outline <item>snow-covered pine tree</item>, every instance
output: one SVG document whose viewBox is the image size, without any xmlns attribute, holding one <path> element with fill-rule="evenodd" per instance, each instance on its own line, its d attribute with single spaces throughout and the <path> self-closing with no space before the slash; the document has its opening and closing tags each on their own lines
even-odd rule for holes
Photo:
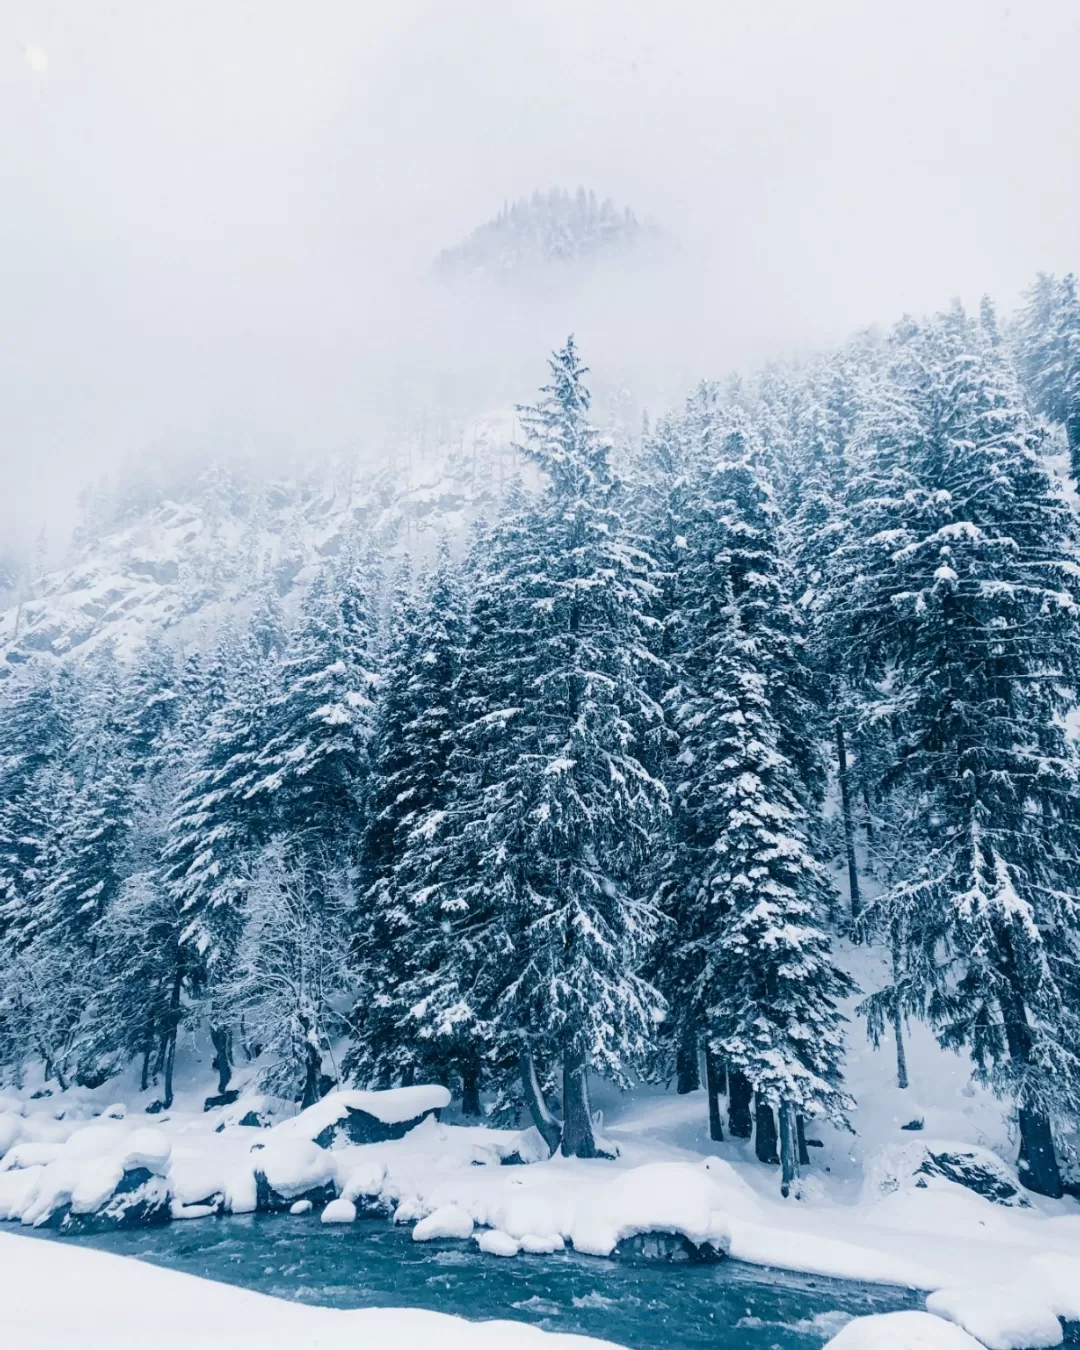
<svg viewBox="0 0 1080 1350">
<path fill-rule="evenodd" d="M 441 909 L 446 815 L 452 791 L 449 763 L 456 723 L 456 690 L 465 640 L 465 610 L 458 570 L 444 545 L 435 569 L 415 596 L 410 577 L 400 589 L 392 620 L 391 651 L 377 707 L 367 856 L 377 871 L 367 898 L 370 927 L 359 943 L 365 969 L 364 1010 L 359 1023 L 360 1052 L 368 1075 L 379 1081 L 410 1081 L 421 1075 L 460 1082 L 465 1114 L 479 1115 L 480 1053 L 473 1019 L 445 1016 L 455 954 Z"/>
<path fill-rule="evenodd" d="M 251 805 L 251 794 L 262 773 L 260 756 L 265 744 L 266 709 L 274 693 L 276 671 L 264 661 L 251 635 L 226 632 L 213 667 L 224 672 L 225 688 L 215 678 L 210 689 L 216 703 L 188 757 L 169 824 L 162 860 L 162 880 L 186 918 L 182 944 L 190 962 L 189 977 L 212 984 L 227 972 L 230 956 L 243 929 L 245 888 L 254 852 L 269 835 L 268 823 Z"/>
<path fill-rule="evenodd" d="M 256 773 L 245 795 L 251 810 L 272 823 L 273 831 L 306 838 L 321 849 L 356 851 L 361 833 L 361 807 L 374 687 L 377 681 L 373 654 L 374 626 L 369 604 L 373 576 L 358 548 L 350 542 L 335 563 L 327 566 L 314 577 L 304 598 L 300 621 L 292 634 L 280 666 L 277 693 L 265 710 L 265 730 Z"/>
<path fill-rule="evenodd" d="M 670 702 L 681 745 L 674 790 L 678 847 L 672 851 L 674 916 L 679 935 L 672 962 L 685 1000 L 733 1079 L 743 1078 L 758 1096 L 760 1128 L 767 1108 L 780 1110 L 785 1188 L 795 1175 L 798 1116 L 843 1118 L 848 1102 L 840 1086 L 842 1039 L 837 1000 L 852 986 L 833 963 L 822 925 L 830 903 L 830 884 L 814 852 L 812 836 L 824 780 L 818 749 L 821 715 L 799 615 L 793 600 L 794 579 L 781 551 L 778 514 L 753 465 L 760 460 L 738 431 L 728 438 L 726 455 L 701 484 L 683 612 L 685 647 L 677 659 L 682 679 Z"/>
<path fill-rule="evenodd" d="M 887 377 L 866 414 L 859 468 L 847 493 L 853 536 L 835 562 L 831 606 L 845 640 L 850 678 L 877 699 L 876 715 L 890 723 L 898 752 L 882 784 L 894 801 L 898 832 L 892 885 L 868 910 L 867 923 L 887 932 L 899 956 L 896 983 L 866 1001 L 872 1034 L 897 1007 L 928 1018 L 945 1045 L 971 1048 L 980 1077 L 1018 1104 L 1021 1178 L 1034 1191 L 1062 1193 L 1052 1138 L 1052 1118 L 1074 1115 L 1080 1105 L 1080 957 L 1077 758 L 1065 730 L 1080 678 L 1076 521 L 1039 459 L 1039 442 L 988 308 L 977 322 L 957 308 L 929 323 L 902 323 L 890 341 Z"/>
<path fill-rule="evenodd" d="M 1017 342 L 1020 367 L 1034 410 L 1065 428 L 1073 477 L 1080 482 L 1080 296 L 1075 275 L 1059 278 L 1041 273 L 1028 295 L 1026 306 L 1017 325 Z"/>
<path fill-rule="evenodd" d="M 654 837 L 667 812 L 666 792 L 635 755 L 635 730 L 660 715 L 639 678 L 643 612 L 651 593 L 650 560 L 627 542 L 620 518 L 619 488 L 607 445 L 591 427 L 584 370 L 572 339 L 550 360 L 551 380 L 537 405 L 519 409 L 526 436 L 523 450 L 546 475 L 545 490 L 499 530 L 473 606 L 474 637 L 469 651 L 471 695 L 461 742 L 473 768 L 463 805 L 465 848 L 477 867 L 475 883 L 485 889 L 476 910 L 493 913 L 483 975 L 500 1035 L 562 1059 L 563 1153 L 591 1157 L 596 1151 L 586 1078 L 592 1069 L 619 1080 L 643 1053 L 662 999 L 639 973 L 658 918 L 646 890 Z"/>
</svg>

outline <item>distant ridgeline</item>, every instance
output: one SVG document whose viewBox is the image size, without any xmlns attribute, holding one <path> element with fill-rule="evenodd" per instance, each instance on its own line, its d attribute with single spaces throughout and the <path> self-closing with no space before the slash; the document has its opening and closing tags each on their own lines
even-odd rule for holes
<svg viewBox="0 0 1080 1350">
<path fill-rule="evenodd" d="M 463 242 L 440 253 L 435 263 L 435 272 L 447 278 L 474 274 L 503 275 L 529 270 L 539 265 L 562 264 L 624 253 L 658 234 L 654 227 L 641 224 L 629 207 L 619 210 L 609 197 L 600 202 L 593 192 L 580 188 L 573 194 L 557 187 L 545 194 L 539 192 L 510 204 L 505 204 L 497 216 L 473 231 Z"/>
</svg>

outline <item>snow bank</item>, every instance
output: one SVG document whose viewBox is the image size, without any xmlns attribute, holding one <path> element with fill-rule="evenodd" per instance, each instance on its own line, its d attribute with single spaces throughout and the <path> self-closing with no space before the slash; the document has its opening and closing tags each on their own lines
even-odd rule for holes
<svg viewBox="0 0 1080 1350">
<path fill-rule="evenodd" d="M 31 1347 L 79 1346 L 79 1350 L 143 1350 L 151 1340 L 156 1350 L 189 1350 L 196 1341 L 200 1350 L 234 1350 L 241 1345 L 265 1350 L 399 1350 L 404 1346 L 438 1345 L 443 1350 L 616 1350 L 610 1343 L 553 1333 L 519 1322 L 471 1322 L 444 1314 L 404 1309 L 337 1310 L 294 1303 L 82 1247 L 0 1233 L 0 1269 L 4 1274 L 4 1296 L 0 1303 L 0 1344 Z M 42 1291 L 61 1291 L 60 1296 L 44 1297 Z"/>
<path fill-rule="evenodd" d="M 983 1350 L 978 1341 L 957 1325 L 928 1313 L 911 1310 L 852 1319 L 828 1343 L 824 1350 Z"/>
<path fill-rule="evenodd" d="M 1058 1252 L 1045 1252 L 1031 1258 L 1015 1282 L 1016 1288 L 1046 1303 L 1057 1317 L 1070 1321 L 1080 1322 L 1080 1255 L 1069 1255 Z"/>
<path fill-rule="evenodd" d="M 576 1207 L 569 1236 L 576 1251 L 599 1256 L 610 1256 L 620 1241 L 642 1234 L 653 1232 L 680 1234 L 699 1247 L 707 1244 L 724 1255 L 730 1249 L 731 1233 L 724 1211 L 724 1193 L 703 1166 L 686 1163 L 653 1163 L 626 1171 L 588 1196 L 588 1203 Z"/>
<path fill-rule="evenodd" d="M 1018 1292 L 982 1286 L 944 1288 L 929 1295 L 926 1302 L 927 1311 L 962 1327 L 990 1350 L 1039 1350 L 1060 1345 L 1063 1339 L 1062 1328 L 1055 1313 L 1044 1303 Z"/>
</svg>

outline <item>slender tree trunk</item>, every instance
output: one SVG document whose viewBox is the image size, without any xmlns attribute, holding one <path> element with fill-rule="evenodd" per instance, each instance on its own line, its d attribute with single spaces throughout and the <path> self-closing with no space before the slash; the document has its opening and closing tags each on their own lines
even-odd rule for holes
<svg viewBox="0 0 1080 1350">
<path fill-rule="evenodd" d="M 319 1084 L 321 1075 L 322 1061 L 322 1056 L 318 1047 L 309 1041 L 305 1048 L 305 1077 L 300 1109 L 305 1109 L 313 1105 L 320 1100 Z"/>
<path fill-rule="evenodd" d="M 164 1109 L 170 1109 L 173 1103 L 173 1075 L 177 1034 L 177 1027 L 172 1025 L 166 1034 L 164 1068 L 164 1088 L 163 1105 Z"/>
<path fill-rule="evenodd" d="M 147 1028 L 143 1054 L 140 1084 L 140 1090 L 144 1092 L 149 1088 L 149 1073 L 153 1039 L 153 1021 Z"/>
<path fill-rule="evenodd" d="M 843 724 L 838 720 L 835 730 L 846 854 L 852 918 L 858 918 L 862 907 L 855 851 L 855 834 L 850 785 L 850 777 Z"/>
<path fill-rule="evenodd" d="M 594 1158 L 597 1154 L 588 1095 L 587 1066 L 584 1055 L 567 1042 L 563 1054 L 563 1126 L 561 1148 L 563 1156 L 575 1156 L 581 1158 Z"/>
<path fill-rule="evenodd" d="M 755 1153 L 758 1160 L 766 1164 L 776 1164 L 779 1160 L 777 1148 L 777 1129 L 775 1115 L 772 1107 L 762 1098 L 761 1094 L 756 1094 L 755 1107 Z"/>
<path fill-rule="evenodd" d="M 1020 1105 L 1018 1109 L 1018 1120 L 1021 1139 L 1018 1160 L 1018 1176 L 1025 1188 L 1052 1198 L 1060 1198 L 1064 1192 L 1053 1143 L 1051 1124 L 1047 1115 Z M 1000 999 L 1010 1057 L 1019 1064 L 1028 1064 L 1031 1055 L 1032 1037 L 1021 983 L 1017 972 L 1010 936 L 1005 929 L 997 934 L 1004 958 L 1003 989 Z"/>
<path fill-rule="evenodd" d="M 897 1073 L 897 1084 L 899 1089 L 908 1089 L 909 1081 L 904 1040 L 903 1019 L 900 996 L 898 991 L 893 1001 L 892 1018 L 896 1047 Z M 894 988 L 898 983 L 900 970 L 899 943 L 894 939 L 892 947 L 892 963 Z"/>
<path fill-rule="evenodd" d="M 782 1171 L 781 1194 L 785 1199 L 789 1196 L 793 1184 L 797 1181 L 799 1176 L 798 1135 L 794 1108 L 788 1103 L 784 1103 L 779 1110 L 780 1138 L 780 1156 Z"/>
<path fill-rule="evenodd" d="M 677 1084 L 677 1094 L 684 1095 L 700 1089 L 699 1047 L 696 1027 L 691 1018 L 687 1018 L 680 1024 L 676 1058 Z"/>
<path fill-rule="evenodd" d="M 218 1072 L 218 1095 L 222 1095 L 227 1091 L 232 1072 L 231 1045 L 231 1034 L 226 1027 L 211 1025 L 210 1032 L 211 1040 L 215 1050 L 212 1066 Z"/>
<path fill-rule="evenodd" d="M 873 849 L 875 842 L 875 833 L 872 798 L 869 785 L 863 777 L 860 781 L 865 813 L 864 828 L 868 847 Z"/>
<path fill-rule="evenodd" d="M 478 1063 L 471 1057 L 466 1059 L 461 1068 L 462 1094 L 462 1114 L 468 1117 L 478 1117 L 482 1114 L 480 1094 L 480 1072 Z"/>
<path fill-rule="evenodd" d="M 178 966 L 175 972 L 170 998 L 170 1016 L 166 1039 L 164 1062 L 165 1077 L 163 1103 L 164 1109 L 170 1109 L 173 1103 L 173 1072 L 180 1014 L 180 1004 L 183 976 L 182 968 Z"/>
<path fill-rule="evenodd" d="M 798 1160 L 801 1167 L 807 1167 L 811 1163 L 806 1140 L 804 1118 L 800 1113 L 796 1118 L 796 1128 L 798 1151 Z"/>
<path fill-rule="evenodd" d="M 706 1041 L 705 1053 L 710 1139 L 719 1142 L 723 1141 L 724 1135 L 722 1124 L 719 1098 L 723 1090 L 723 1063 Z"/>
<path fill-rule="evenodd" d="M 753 1132 L 753 1119 L 751 1109 L 753 1097 L 753 1090 L 749 1081 L 741 1071 L 728 1067 L 728 1099 L 729 1103 L 728 1120 L 730 1133 L 735 1138 L 749 1139 Z"/>
<path fill-rule="evenodd" d="M 550 1111 L 536 1072 L 535 1063 L 531 1047 L 524 1044 L 519 1055 L 519 1071 L 525 1100 L 534 1124 L 553 1156 L 560 1146 L 562 1130 L 560 1124 Z"/>
</svg>

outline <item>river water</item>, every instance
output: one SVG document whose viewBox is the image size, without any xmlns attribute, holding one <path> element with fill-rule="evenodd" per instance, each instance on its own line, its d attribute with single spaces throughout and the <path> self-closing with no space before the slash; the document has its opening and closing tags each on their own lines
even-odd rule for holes
<svg viewBox="0 0 1080 1350">
<path fill-rule="evenodd" d="M 413 1243 L 408 1228 L 363 1219 L 351 1225 L 322 1225 L 316 1216 L 249 1215 L 173 1223 L 162 1227 L 81 1238 L 58 1238 L 296 1301 L 340 1308 L 411 1306 L 458 1314 L 472 1319 L 515 1318 L 550 1329 L 604 1337 L 636 1350 L 816 1350 L 852 1316 L 922 1306 L 919 1294 L 888 1286 L 843 1282 L 727 1261 L 715 1266 L 616 1262 L 572 1253 L 504 1259 L 481 1254 L 470 1242 Z"/>
</svg>

